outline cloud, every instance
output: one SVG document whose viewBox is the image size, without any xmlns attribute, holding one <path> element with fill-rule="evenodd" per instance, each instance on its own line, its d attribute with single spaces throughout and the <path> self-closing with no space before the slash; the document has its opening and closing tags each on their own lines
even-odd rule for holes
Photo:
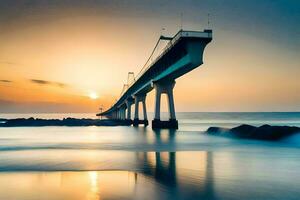
<svg viewBox="0 0 300 200">
<path fill-rule="evenodd" d="M 7 65 L 21 66 L 22 66 L 24 65 L 19 63 L 7 61 L 1 61 L 0 59 L 0 64 Z"/>
<path fill-rule="evenodd" d="M 45 102 L 21 102 L 6 100 L 0 98 L 0 114 L 3 113 L 56 113 L 80 113 L 93 112 L 97 109 L 84 106 L 78 106 L 77 104 L 71 103 L 67 103 Z M 18 117 L 28 117 L 25 115 L 18 115 Z M 4 118 L 6 117 L 1 117 Z"/>
<path fill-rule="evenodd" d="M 54 82 L 45 80 L 35 79 L 30 79 L 31 82 L 39 85 L 48 85 L 60 87 L 62 88 L 67 86 L 66 84 L 58 82 Z"/>
<path fill-rule="evenodd" d="M 0 82 L 5 83 L 11 83 L 13 81 L 3 79 L 1 80 L 0 81 Z"/>
</svg>

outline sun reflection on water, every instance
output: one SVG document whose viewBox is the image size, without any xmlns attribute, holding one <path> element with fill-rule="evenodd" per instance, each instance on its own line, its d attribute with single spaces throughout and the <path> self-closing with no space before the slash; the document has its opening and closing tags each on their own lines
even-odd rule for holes
<svg viewBox="0 0 300 200">
<path fill-rule="evenodd" d="M 99 186 L 98 181 L 99 183 L 98 177 L 98 173 L 95 171 L 92 171 L 88 172 L 90 183 L 90 187 L 91 185 L 89 193 L 87 195 L 87 199 L 90 200 L 97 200 L 95 199 L 99 200 L 101 199 L 100 197 L 99 190 Z"/>
<path fill-rule="evenodd" d="M 235 157 L 227 152 L 218 153 L 202 151 L 203 152 L 133 152 L 129 153 L 121 152 L 103 152 L 98 154 L 94 151 L 91 158 L 87 158 L 84 165 L 92 169 L 90 171 L 34 172 L 0 172 L 0 199 L 13 199 L 17 200 L 30 199 L 40 199 L 41 196 L 46 195 L 49 200 L 64 199 L 81 200 L 120 199 L 143 199 L 147 200 L 158 199 L 182 199 L 181 197 L 187 197 L 183 199 L 217 199 L 219 193 L 228 197 L 223 199 L 231 199 L 232 195 L 228 191 L 238 190 L 243 196 L 236 196 L 246 198 L 235 198 L 238 199 L 251 199 L 251 195 L 257 190 L 257 187 L 262 188 L 259 195 L 266 197 L 270 196 L 275 199 L 285 199 L 274 197 L 273 190 L 268 190 L 269 184 L 264 184 L 275 174 L 264 171 L 260 172 L 251 168 L 256 165 L 254 162 L 245 175 L 245 170 L 240 170 L 241 165 L 238 165 L 237 159 L 245 159 L 242 157 Z M 120 160 L 122 158 L 122 163 L 131 162 L 130 167 L 132 170 L 117 170 L 121 166 L 113 164 L 113 161 L 105 167 L 109 170 L 96 171 L 97 163 L 90 164 L 91 160 L 101 157 Z M 289 186 L 290 190 L 296 194 L 294 189 L 299 188 L 297 174 L 285 179 L 283 174 L 277 173 L 282 181 L 293 182 L 294 186 Z M 272 187 L 279 191 L 288 190 L 275 182 Z M 254 175 L 259 173 L 264 175 L 260 178 L 266 182 L 257 183 Z M 81 156 L 86 158 L 88 153 Z M 267 181 L 262 178 L 267 176 Z M 103 160 L 97 164 L 103 164 Z M 253 180 L 256 184 L 250 184 Z M 276 195 L 281 195 L 281 193 L 276 193 Z"/>
</svg>

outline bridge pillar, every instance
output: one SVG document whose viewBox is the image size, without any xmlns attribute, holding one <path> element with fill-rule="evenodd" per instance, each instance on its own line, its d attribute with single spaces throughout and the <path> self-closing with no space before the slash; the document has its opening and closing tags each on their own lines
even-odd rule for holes
<svg viewBox="0 0 300 200">
<path fill-rule="evenodd" d="M 157 128 L 164 128 L 177 129 L 178 127 L 178 122 L 176 119 L 175 109 L 173 93 L 173 89 L 175 85 L 175 81 L 170 81 L 172 82 L 164 83 L 154 83 L 155 93 L 155 108 L 154 119 L 152 122 L 152 128 L 156 129 Z M 161 121 L 160 118 L 160 113 L 161 95 L 163 93 L 167 94 L 169 113 L 169 120 L 167 121 Z"/>
<path fill-rule="evenodd" d="M 147 113 L 146 108 L 145 97 L 142 101 L 143 108 L 143 112 L 144 120 L 148 120 L 147 117 Z"/>
<path fill-rule="evenodd" d="M 125 105 L 124 105 L 120 107 L 119 110 L 119 117 L 117 117 L 121 120 L 125 120 L 126 118 L 126 109 Z"/>
<path fill-rule="evenodd" d="M 119 119 L 120 117 L 120 113 L 119 108 L 116 112 L 116 119 Z"/>
<path fill-rule="evenodd" d="M 125 106 L 122 110 L 122 120 L 125 120 L 126 118 L 126 110 Z"/>
<path fill-rule="evenodd" d="M 126 120 L 126 107 L 124 105 L 123 111 L 123 115 L 122 116 L 123 120 Z"/>
<path fill-rule="evenodd" d="M 121 107 L 118 111 L 118 118 L 119 120 L 122 119 L 122 111 Z"/>
<path fill-rule="evenodd" d="M 138 126 L 138 122 L 137 124 L 136 121 L 139 121 L 139 104 L 138 97 L 135 96 L 134 98 L 135 104 L 135 112 L 133 125 L 136 126 Z"/>
<path fill-rule="evenodd" d="M 140 124 L 144 124 L 146 127 L 148 124 L 147 113 L 146 108 L 146 104 L 145 102 L 146 98 L 146 94 L 141 94 L 143 95 L 136 95 L 134 96 L 135 106 L 135 114 L 133 122 L 133 126 L 138 126 Z M 139 103 L 142 102 L 143 108 L 143 110 L 144 120 L 140 120 L 139 117 Z"/>
<path fill-rule="evenodd" d="M 131 106 L 133 103 L 133 101 L 128 99 L 126 100 L 127 112 L 126 120 L 131 120 Z"/>
</svg>

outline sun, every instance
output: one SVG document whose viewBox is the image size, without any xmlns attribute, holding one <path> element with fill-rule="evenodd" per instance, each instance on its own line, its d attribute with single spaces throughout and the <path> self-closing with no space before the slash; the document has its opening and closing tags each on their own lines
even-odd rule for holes
<svg viewBox="0 0 300 200">
<path fill-rule="evenodd" d="M 88 96 L 89 96 L 89 98 L 94 100 L 99 98 L 98 94 L 95 92 L 90 92 Z"/>
</svg>

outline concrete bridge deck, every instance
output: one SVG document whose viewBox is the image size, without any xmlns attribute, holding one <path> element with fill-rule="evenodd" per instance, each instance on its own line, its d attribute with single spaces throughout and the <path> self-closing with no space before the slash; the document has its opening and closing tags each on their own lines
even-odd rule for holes
<svg viewBox="0 0 300 200">
<path fill-rule="evenodd" d="M 144 70 L 128 88 L 110 109 L 96 115 L 101 116 L 105 116 L 109 118 L 116 119 L 131 120 L 131 105 L 135 104 L 135 112 L 134 119 L 132 122 L 134 126 L 138 126 L 138 124 L 143 124 L 148 125 L 146 106 L 145 102 L 147 93 L 154 89 L 156 90 L 155 105 L 155 114 L 154 119 L 152 122 L 152 128 L 178 128 L 178 124 L 176 117 L 173 95 L 173 89 L 175 85 L 175 80 L 179 77 L 187 73 L 203 64 L 203 53 L 206 46 L 212 39 L 212 30 L 204 30 L 203 32 L 197 31 L 188 31 L 180 30 L 174 37 L 170 38 L 169 42 L 161 54 L 148 66 Z M 170 116 L 168 121 L 160 121 L 160 101 L 162 93 L 166 93 L 168 98 L 169 112 Z M 143 120 L 139 119 L 139 103 L 142 102 L 144 118 Z"/>
</svg>

